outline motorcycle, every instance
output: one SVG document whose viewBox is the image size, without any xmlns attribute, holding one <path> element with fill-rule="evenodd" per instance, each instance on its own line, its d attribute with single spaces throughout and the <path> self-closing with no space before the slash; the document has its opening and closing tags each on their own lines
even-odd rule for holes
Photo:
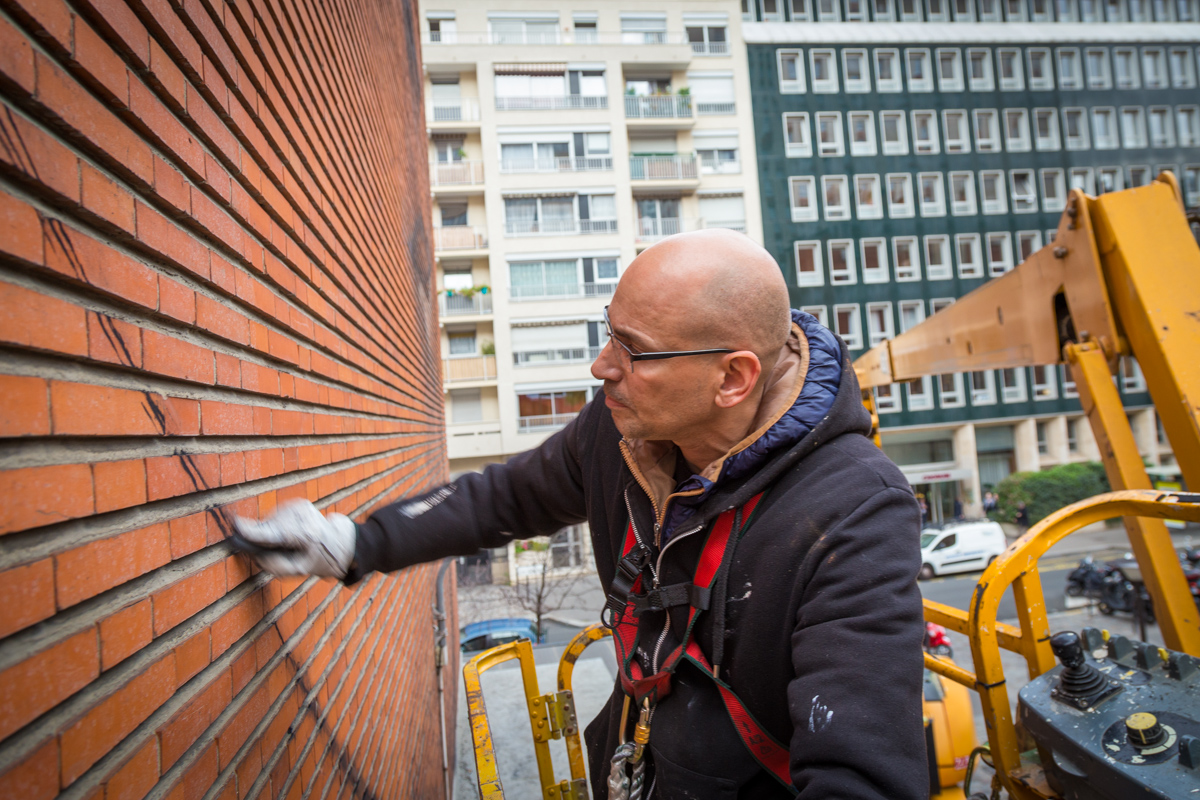
<svg viewBox="0 0 1200 800">
<path fill-rule="evenodd" d="M 945 628 L 935 623 L 927 622 L 923 646 L 926 652 L 935 655 L 952 657 L 952 647 Z"/>
<path fill-rule="evenodd" d="M 1089 598 L 1098 601 L 1098 608 L 1102 614 L 1109 615 L 1119 612 L 1131 613 L 1136 610 L 1139 594 L 1147 622 L 1154 622 L 1154 613 L 1149 594 L 1140 578 L 1140 572 L 1134 559 L 1116 559 L 1098 565 L 1090 555 L 1082 559 L 1077 567 L 1068 575 L 1066 592 L 1069 596 Z"/>
</svg>

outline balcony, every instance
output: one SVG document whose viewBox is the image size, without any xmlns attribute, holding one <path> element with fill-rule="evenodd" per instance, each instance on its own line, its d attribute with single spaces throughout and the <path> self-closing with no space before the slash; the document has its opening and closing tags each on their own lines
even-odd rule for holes
<svg viewBox="0 0 1200 800">
<path fill-rule="evenodd" d="M 522 417 L 518 417 L 518 433 L 546 433 L 562 427 L 578 416 L 578 412 Z"/>
<path fill-rule="evenodd" d="M 499 455 L 503 452 L 501 437 L 501 424 L 499 420 L 491 420 L 469 423 L 448 423 L 446 427 L 448 458 L 452 459 Z"/>
<path fill-rule="evenodd" d="M 705 229 L 727 229 L 736 231 L 742 233 L 746 233 L 746 224 L 744 219 L 740 220 L 718 221 L 712 221 L 705 219 L 702 226 Z"/>
<path fill-rule="evenodd" d="M 690 42 L 693 54 L 700 56 L 722 56 L 729 55 L 730 51 L 728 42 Z"/>
<path fill-rule="evenodd" d="M 474 187 L 482 188 L 484 181 L 483 163 L 479 161 L 459 161 L 455 162 L 430 162 L 430 180 L 431 188 L 436 189 L 447 188 L 460 189 Z"/>
<path fill-rule="evenodd" d="M 514 352 L 514 365 L 518 367 L 535 366 L 550 364 L 591 363 L 596 359 L 603 348 L 599 346 L 591 347 L 562 348 L 549 350 Z"/>
<path fill-rule="evenodd" d="M 637 232 L 635 238 L 635 243 L 641 246 L 647 245 L 669 236 L 684 232 L 698 230 L 702 225 L 702 220 L 694 218 L 639 218 Z"/>
<path fill-rule="evenodd" d="M 567 95 L 535 96 L 520 96 L 496 97 L 495 102 L 497 111 L 561 110 L 565 109 L 580 110 L 600 110 L 608 108 L 608 95 L 601 96 L 569 94 Z"/>
<path fill-rule="evenodd" d="M 422 36 L 422 44 L 433 46 L 469 45 L 522 46 L 603 45 L 646 45 L 673 46 L 686 45 L 688 41 L 685 34 L 664 32 L 637 32 L 597 31 L 593 29 L 580 30 L 530 31 L 476 31 L 430 32 Z"/>
<path fill-rule="evenodd" d="M 433 227 L 435 251 L 453 251 L 484 250 L 487 246 L 487 238 L 484 229 L 476 226 L 462 225 L 463 226 Z"/>
<path fill-rule="evenodd" d="M 650 120 L 671 119 L 693 119 L 692 98 L 688 95 L 625 95 L 625 115 L 627 119 L 646 119 Z"/>
<path fill-rule="evenodd" d="M 710 102 L 696 102 L 697 113 L 701 116 L 736 115 L 736 101 Z"/>
<path fill-rule="evenodd" d="M 495 355 L 468 355 L 464 356 L 452 356 L 443 359 L 443 369 L 444 383 L 448 384 L 457 383 L 493 381 L 497 376 Z"/>
<path fill-rule="evenodd" d="M 501 174 L 605 171 L 612 170 L 613 166 L 612 156 L 578 156 L 568 157 L 529 159 L 517 159 L 511 158 L 503 160 L 501 164 Z"/>
<path fill-rule="evenodd" d="M 458 294 L 448 295 L 442 291 L 438 296 L 440 316 L 445 317 L 487 315 L 492 313 L 492 295 L 488 293 L 476 292 L 469 296 Z"/>
<path fill-rule="evenodd" d="M 479 127 L 480 108 L 478 98 L 461 98 L 456 101 L 439 100 L 431 102 L 427 108 L 426 122 L 431 128 L 439 130 L 474 129 Z"/>
<path fill-rule="evenodd" d="M 505 231 L 507 236 L 544 235 L 575 235 L 608 234 L 617 233 L 617 222 L 614 218 L 610 220 L 572 219 L 557 219 L 543 220 L 511 219 L 506 221 Z"/>
<path fill-rule="evenodd" d="M 644 188 L 678 188 L 682 189 L 693 188 L 699 185 L 699 164 L 695 155 L 671 155 L 669 156 L 634 156 L 630 158 L 630 169 L 631 181 L 649 184 Z"/>
<path fill-rule="evenodd" d="M 601 297 L 610 297 L 616 289 L 616 281 L 611 282 L 577 282 L 565 284 L 540 284 L 524 286 L 511 286 L 508 291 L 511 301 L 527 301 L 551 299 L 567 299 Z"/>
</svg>

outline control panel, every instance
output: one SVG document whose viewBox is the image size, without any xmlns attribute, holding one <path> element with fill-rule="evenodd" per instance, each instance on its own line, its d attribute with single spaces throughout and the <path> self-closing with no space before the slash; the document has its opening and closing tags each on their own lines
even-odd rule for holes
<svg viewBox="0 0 1200 800">
<path fill-rule="evenodd" d="M 1049 643 L 1061 665 L 1027 684 L 1019 693 L 1018 720 L 1035 740 L 1050 787 L 1067 800 L 1125 800 L 1129 798 L 1200 798 L 1200 659 L 1092 628 L 1084 628 L 1080 634 L 1070 631 L 1055 634 Z"/>
</svg>

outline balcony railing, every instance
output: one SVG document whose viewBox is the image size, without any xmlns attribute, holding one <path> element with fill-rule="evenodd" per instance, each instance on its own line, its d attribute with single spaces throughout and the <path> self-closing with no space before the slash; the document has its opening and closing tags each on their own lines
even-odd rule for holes
<svg viewBox="0 0 1200 800">
<path fill-rule="evenodd" d="M 713 228 L 734 230 L 738 232 L 745 233 L 746 229 L 746 225 L 745 220 L 717 221 L 710 221 L 706 219 L 702 221 L 704 229 L 713 229 Z"/>
<path fill-rule="evenodd" d="M 631 180 L 684 180 L 695 179 L 699 177 L 698 163 L 695 155 L 675 155 L 671 156 L 634 156 L 630 158 Z"/>
<path fill-rule="evenodd" d="M 545 284 L 514 286 L 509 287 L 509 295 L 511 300 L 516 301 L 550 299 L 563 299 L 593 297 L 608 297 L 614 293 L 616 286 L 615 282 L 578 282 L 562 284 Z"/>
<path fill-rule="evenodd" d="M 495 102 L 497 111 L 520 110 L 550 110 L 573 109 L 608 109 L 608 95 L 588 95 L 568 94 L 553 96 L 518 96 L 496 97 Z"/>
<path fill-rule="evenodd" d="M 484 183 L 483 170 L 483 163 L 479 161 L 459 161 L 455 162 L 430 162 L 430 178 L 431 186 L 437 187 L 444 186 L 480 185 Z"/>
<path fill-rule="evenodd" d="M 729 53 L 729 46 L 728 42 L 691 42 L 692 52 L 697 55 L 706 56 L 723 56 Z"/>
<path fill-rule="evenodd" d="M 636 45 L 687 45 L 688 41 L 686 34 L 669 32 L 641 32 L 597 31 L 593 29 L 581 29 L 572 31 L 526 31 L 516 32 L 480 31 L 430 32 L 423 35 L 422 40 L 425 45 L 515 45 L 546 46 L 579 44 Z"/>
<path fill-rule="evenodd" d="M 694 117 L 692 99 L 689 95 L 671 95 L 649 96 L 625 95 L 625 118 L 650 119 L 667 119 L 678 118 L 689 119 Z"/>
<path fill-rule="evenodd" d="M 641 242 L 652 241 L 683 232 L 697 230 L 703 221 L 693 218 L 639 218 L 636 241 Z"/>
<path fill-rule="evenodd" d="M 562 235 L 577 234 L 604 234 L 617 232 L 617 220 L 564 219 L 560 220 L 534 220 L 518 219 L 506 221 L 506 235 L 511 236 L 546 234 Z"/>
<path fill-rule="evenodd" d="M 701 171 L 706 174 L 737 174 L 741 172 L 741 167 L 740 160 L 721 160 L 713 158 L 701 157 Z"/>
<path fill-rule="evenodd" d="M 461 98 L 456 101 L 432 100 L 429 108 L 428 122 L 474 122 L 479 120 L 479 104 L 477 98 Z"/>
<path fill-rule="evenodd" d="M 465 226 L 447 226 L 443 227 L 435 226 L 433 229 L 435 245 L 435 250 L 466 250 L 486 248 L 487 244 L 486 234 L 483 229 L 475 226 L 463 225 Z"/>
<path fill-rule="evenodd" d="M 613 169 L 612 156 L 578 156 L 574 157 L 560 157 L 519 159 L 508 158 L 501 161 L 501 172 L 506 174 L 519 173 L 561 172 L 604 171 Z"/>
<path fill-rule="evenodd" d="M 538 433 L 551 431 L 564 426 L 578 416 L 578 412 L 569 413 L 518 417 L 518 433 Z"/>
<path fill-rule="evenodd" d="M 728 101 L 726 102 L 696 102 L 697 113 L 702 116 L 725 115 L 732 115 L 736 114 L 736 101 Z"/>
<path fill-rule="evenodd" d="M 495 355 L 469 355 L 467 356 L 453 356 L 443 359 L 443 374 L 445 383 L 487 380 L 494 380 L 497 376 Z"/>
<path fill-rule="evenodd" d="M 564 348 L 534 351 L 514 352 L 514 365 L 519 366 L 534 366 L 550 363 L 569 363 L 588 362 L 595 361 L 603 347 L 590 347 Z"/>
<path fill-rule="evenodd" d="M 492 295 L 477 292 L 471 296 L 439 294 L 439 308 L 441 316 L 454 316 L 492 314 Z"/>
</svg>

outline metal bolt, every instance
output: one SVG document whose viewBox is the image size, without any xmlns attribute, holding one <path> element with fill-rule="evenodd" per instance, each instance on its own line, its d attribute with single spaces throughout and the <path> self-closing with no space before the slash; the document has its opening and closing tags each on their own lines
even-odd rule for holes
<svg viewBox="0 0 1200 800">
<path fill-rule="evenodd" d="M 1064 246 L 1059 246 L 1054 249 L 1053 254 L 1055 258 L 1060 259 L 1064 259 L 1068 253 L 1068 249 Z"/>
</svg>

